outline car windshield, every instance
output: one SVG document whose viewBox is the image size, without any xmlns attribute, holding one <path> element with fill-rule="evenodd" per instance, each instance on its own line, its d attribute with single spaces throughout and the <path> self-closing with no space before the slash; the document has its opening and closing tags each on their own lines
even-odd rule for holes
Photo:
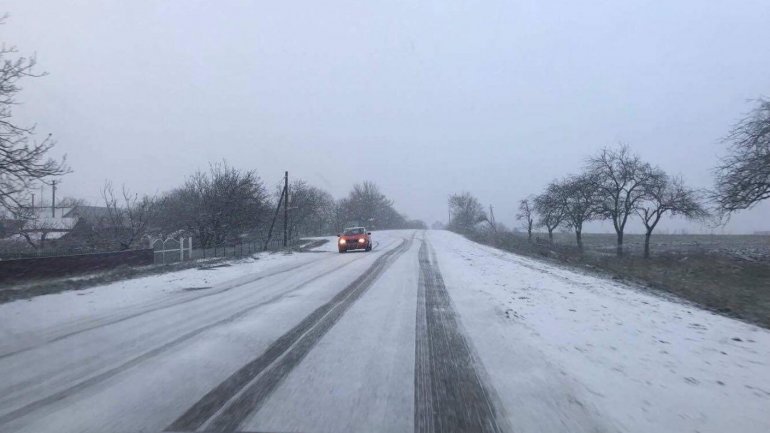
<svg viewBox="0 0 770 433">
<path fill-rule="evenodd" d="M 344 235 L 350 236 L 351 235 L 360 235 L 365 233 L 365 229 L 363 228 L 350 228 L 352 229 L 347 229 L 344 231 Z"/>
</svg>

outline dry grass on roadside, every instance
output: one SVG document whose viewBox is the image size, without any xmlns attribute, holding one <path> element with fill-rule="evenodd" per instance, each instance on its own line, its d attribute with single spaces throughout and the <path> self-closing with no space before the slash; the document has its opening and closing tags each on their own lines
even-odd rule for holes
<svg viewBox="0 0 770 433">
<path fill-rule="evenodd" d="M 229 266 L 228 262 L 246 259 L 249 257 L 239 257 L 237 258 L 214 258 L 168 264 L 161 264 L 137 267 L 123 266 L 107 271 L 97 273 L 46 279 L 6 283 L 0 286 L 0 303 L 8 302 L 21 299 L 28 299 L 36 296 L 72 290 L 81 290 L 118 281 L 178 271 L 193 268 L 205 269 L 218 266 Z"/>
<path fill-rule="evenodd" d="M 526 238 L 516 234 L 508 234 L 497 239 L 495 246 L 502 249 L 563 264 L 640 284 L 649 288 L 673 294 L 715 312 L 770 328 L 770 260 L 744 258 L 739 254 L 733 254 L 729 248 L 698 249 L 669 247 L 663 251 L 656 251 L 650 259 L 645 259 L 632 248 L 623 258 L 607 253 L 606 249 L 598 250 L 588 247 L 581 253 L 577 248 L 556 243 L 551 245 L 545 242 L 528 242 Z M 718 243 L 718 238 L 712 238 L 713 242 Z M 727 243 L 735 242 L 726 239 Z"/>
<path fill-rule="evenodd" d="M 123 266 L 103 272 L 43 279 L 36 279 L 25 281 L 8 281 L 0 284 L 0 303 L 8 302 L 21 299 L 28 299 L 36 296 L 72 290 L 81 290 L 118 281 L 178 271 L 193 268 L 208 269 L 213 267 L 228 266 L 230 262 L 251 258 L 253 256 L 239 256 L 235 257 L 198 259 L 191 261 L 135 267 L 129 266 Z M 313 239 L 295 251 L 306 252 L 327 242 L 327 239 Z M 285 253 L 287 250 L 279 250 L 272 253 Z"/>
</svg>

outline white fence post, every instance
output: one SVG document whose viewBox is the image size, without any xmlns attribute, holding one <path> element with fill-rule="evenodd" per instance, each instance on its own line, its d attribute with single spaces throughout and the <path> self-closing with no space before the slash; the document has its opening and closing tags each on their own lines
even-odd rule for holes
<svg viewBox="0 0 770 433">
<path fill-rule="evenodd" d="M 192 238 L 190 235 L 188 238 L 188 259 L 191 260 L 193 259 L 192 254 Z"/>
</svg>

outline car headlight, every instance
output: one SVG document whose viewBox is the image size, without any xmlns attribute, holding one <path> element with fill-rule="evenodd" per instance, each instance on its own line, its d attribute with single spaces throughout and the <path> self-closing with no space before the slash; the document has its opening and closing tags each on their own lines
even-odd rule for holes
<svg viewBox="0 0 770 433">
<path fill-rule="evenodd" d="M 344 239 L 340 239 L 339 242 L 339 244 L 346 244 L 346 240 Z"/>
<path fill-rule="evenodd" d="M 361 238 L 357 241 L 360 243 L 364 243 L 365 241 L 365 239 Z"/>
</svg>

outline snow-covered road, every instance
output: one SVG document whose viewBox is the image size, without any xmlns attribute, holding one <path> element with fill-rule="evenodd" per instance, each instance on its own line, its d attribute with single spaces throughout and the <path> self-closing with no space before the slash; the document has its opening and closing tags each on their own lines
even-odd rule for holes
<svg viewBox="0 0 770 433">
<path fill-rule="evenodd" d="M 607 432 L 770 432 L 770 335 L 768 331 L 610 281 L 492 249 L 443 231 L 391 231 L 375 233 L 376 247 L 372 253 L 336 254 L 334 242 L 313 253 L 264 255 L 220 268 L 182 271 L 0 305 L 0 432 L 43 432 L 279 431 L 308 432 L 418 431 Z"/>
</svg>

